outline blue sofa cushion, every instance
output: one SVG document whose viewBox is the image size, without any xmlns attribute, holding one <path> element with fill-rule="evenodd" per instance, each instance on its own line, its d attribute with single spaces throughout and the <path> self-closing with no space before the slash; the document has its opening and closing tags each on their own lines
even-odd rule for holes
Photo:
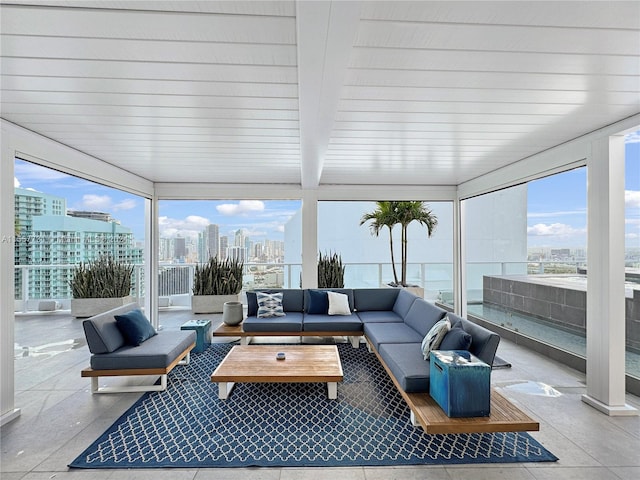
<svg viewBox="0 0 640 480">
<path fill-rule="evenodd" d="M 354 304 L 355 310 L 359 312 L 370 311 L 392 311 L 396 301 L 400 290 L 396 288 L 370 288 L 366 289 L 354 289 Z"/>
<path fill-rule="evenodd" d="M 112 352 L 125 345 L 125 340 L 119 328 L 113 315 L 103 315 L 98 318 L 90 318 L 83 321 L 83 328 L 89 349 L 92 354 L 103 354 Z"/>
<path fill-rule="evenodd" d="M 400 323 L 404 320 L 396 313 L 392 311 L 357 311 L 358 315 L 364 324 L 369 323 Z"/>
<path fill-rule="evenodd" d="M 391 310 L 400 316 L 400 317 L 404 318 L 407 314 L 413 304 L 419 297 L 415 295 L 409 291 L 405 289 L 399 289 L 396 300 Z"/>
<path fill-rule="evenodd" d="M 247 317 L 242 323 L 244 332 L 298 332 L 302 331 L 303 313 L 299 312 L 287 312 L 286 316 L 266 318 L 258 318 L 254 316 Z"/>
<path fill-rule="evenodd" d="M 364 326 L 364 333 L 371 345 L 378 351 L 380 343 L 417 343 L 419 347 L 424 337 L 410 327 L 403 323 L 366 323 Z M 419 358 L 422 359 L 421 352 Z"/>
<path fill-rule="evenodd" d="M 138 346 L 125 345 L 116 351 L 109 353 L 91 355 L 90 366 L 95 370 L 115 370 L 149 368 L 166 368 L 185 350 L 196 341 L 196 332 L 191 330 L 187 331 L 178 330 L 169 332 L 163 332 L 152 337 Z"/>
<path fill-rule="evenodd" d="M 308 301 L 305 305 L 305 312 L 308 314 L 327 314 L 329 307 L 329 303 L 327 291 L 310 289 L 308 292 Z"/>
<path fill-rule="evenodd" d="M 150 338 L 156 335 L 156 332 L 152 325 L 139 308 L 123 314 L 115 315 L 116 324 L 128 345 L 138 346 Z"/>
<path fill-rule="evenodd" d="M 472 343 L 472 336 L 463 329 L 459 323 L 458 326 L 452 328 L 444 337 L 438 348 L 441 350 L 469 350 Z"/>
<path fill-rule="evenodd" d="M 268 293 L 277 293 L 281 292 L 283 295 L 282 301 L 284 313 L 293 312 L 303 312 L 303 290 L 299 289 L 258 289 L 260 290 L 246 292 L 247 300 L 247 316 L 256 316 L 258 311 L 257 294 L 258 291 Z"/>
<path fill-rule="evenodd" d="M 432 304 L 421 298 L 417 298 L 413 303 L 404 319 L 405 324 L 409 326 L 420 334 L 420 342 L 433 326 L 446 315 L 446 311 Z"/>
<path fill-rule="evenodd" d="M 362 323 L 357 314 L 353 313 L 350 315 L 304 315 L 303 326 L 303 331 L 316 332 L 357 332 L 360 334 L 362 331 Z"/>
<path fill-rule="evenodd" d="M 420 343 L 400 344 L 386 343 L 380 345 L 379 353 L 384 362 L 391 371 L 403 390 L 408 393 L 429 393 L 430 363 L 423 360 L 421 347 Z"/>
</svg>

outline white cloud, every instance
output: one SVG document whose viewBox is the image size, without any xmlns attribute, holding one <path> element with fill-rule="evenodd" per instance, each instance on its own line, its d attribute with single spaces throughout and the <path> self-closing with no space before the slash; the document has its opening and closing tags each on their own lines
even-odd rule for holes
<svg viewBox="0 0 640 480">
<path fill-rule="evenodd" d="M 586 228 L 577 229 L 569 225 L 560 223 L 547 224 L 541 223 L 527 228 L 527 235 L 532 236 L 556 236 L 565 237 L 575 235 L 586 234 Z"/>
<path fill-rule="evenodd" d="M 125 199 L 116 204 L 112 207 L 114 211 L 129 210 L 136 208 L 137 204 L 136 200 L 132 198 L 128 198 L 130 199 Z"/>
<path fill-rule="evenodd" d="M 226 216 L 230 216 L 241 215 L 245 216 L 250 213 L 260 212 L 264 211 L 265 206 L 263 201 L 256 200 L 243 200 L 236 204 L 222 204 L 217 206 L 216 208 L 219 213 Z"/>
<path fill-rule="evenodd" d="M 625 138 L 625 143 L 640 143 L 640 131 L 636 131 L 626 135 Z"/>
<path fill-rule="evenodd" d="M 205 227 L 211 223 L 210 220 L 200 216 L 190 215 L 183 219 L 177 219 L 164 216 L 158 217 L 160 236 L 166 238 L 172 238 L 178 236 L 190 238 L 196 237 Z"/>
<path fill-rule="evenodd" d="M 19 188 L 20 186 L 20 182 L 17 178 L 17 177 L 14 176 L 14 186 L 15 188 Z"/>
<path fill-rule="evenodd" d="M 89 210 L 100 211 L 106 211 L 111 207 L 112 203 L 112 199 L 107 195 L 84 194 L 82 198 L 82 207 Z"/>
<path fill-rule="evenodd" d="M 629 190 L 625 190 L 625 208 L 640 208 L 640 191 Z"/>
</svg>

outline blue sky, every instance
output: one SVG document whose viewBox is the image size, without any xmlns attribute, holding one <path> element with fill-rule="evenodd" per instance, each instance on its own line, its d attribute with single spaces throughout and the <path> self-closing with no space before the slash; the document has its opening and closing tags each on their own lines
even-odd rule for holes
<svg viewBox="0 0 640 480">
<path fill-rule="evenodd" d="M 161 201 L 160 206 L 160 229 L 162 236 L 194 236 L 210 223 L 220 224 L 220 234 L 229 235 L 239 228 L 244 228 L 255 241 L 266 239 L 282 240 L 285 222 L 301 207 L 301 201 Z M 586 168 L 581 168 L 535 181 L 528 184 L 528 247 L 582 247 L 586 245 Z M 67 198 L 67 208 L 79 210 L 92 210 L 109 212 L 124 225 L 132 229 L 137 240 L 141 240 L 144 235 L 144 201 L 139 197 L 111 188 L 96 184 L 16 159 L 15 170 L 15 185 Z M 640 131 L 627 136 L 626 153 L 626 229 L 627 247 L 640 247 Z"/>
</svg>

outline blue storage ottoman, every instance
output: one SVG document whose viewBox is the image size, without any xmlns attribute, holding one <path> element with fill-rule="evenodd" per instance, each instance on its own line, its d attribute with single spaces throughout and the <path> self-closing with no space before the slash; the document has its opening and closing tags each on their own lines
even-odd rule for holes
<svg viewBox="0 0 640 480">
<path fill-rule="evenodd" d="M 449 417 L 485 417 L 490 415 L 490 366 L 468 352 L 459 350 L 449 351 L 442 350 L 430 352 L 430 395 Z"/>
</svg>

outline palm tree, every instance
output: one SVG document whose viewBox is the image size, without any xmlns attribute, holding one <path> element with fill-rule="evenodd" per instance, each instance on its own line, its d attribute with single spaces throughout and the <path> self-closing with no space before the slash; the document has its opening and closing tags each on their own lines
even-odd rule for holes
<svg viewBox="0 0 640 480">
<path fill-rule="evenodd" d="M 360 225 L 362 225 L 368 221 L 372 222 L 370 226 L 372 234 L 378 236 L 383 227 L 388 227 L 389 231 L 391 259 L 395 285 L 407 286 L 407 277 L 408 227 L 411 222 L 416 221 L 427 227 L 428 237 L 431 237 L 437 225 L 437 217 L 432 212 L 428 205 L 421 201 L 377 201 L 376 208 L 372 213 L 367 213 L 361 218 Z M 401 281 L 399 284 L 395 265 L 392 230 L 396 224 L 401 224 Z"/>
<path fill-rule="evenodd" d="M 436 215 L 432 213 L 431 209 L 422 201 L 406 201 L 402 202 L 395 202 L 397 206 L 396 216 L 401 227 L 401 242 L 402 246 L 401 253 L 401 262 L 402 266 L 401 277 L 401 284 L 407 287 L 407 266 L 408 228 L 409 224 L 415 221 L 427 227 L 428 237 L 431 237 L 437 225 L 438 221 Z"/>
<path fill-rule="evenodd" d="M 395 225 L 399 223 L 398 219 L 396 216 L 396 204 L 400 202 L 382 201 L 378 201 L 376 204 L 376 208 L 373 212 L 364 214 L 361 219 L 360 223 L 361 227 L 366 222 L 371 221 L 370 228 L 372 235 L 379 236 L 381 230 L 385 227 L 387 227 L 389 231 L 390 247 L 391 263 L 394 277 L 394 284 L 398 285 L 398 278 L 395 263 L 392 230 Z"/>
</svg>

